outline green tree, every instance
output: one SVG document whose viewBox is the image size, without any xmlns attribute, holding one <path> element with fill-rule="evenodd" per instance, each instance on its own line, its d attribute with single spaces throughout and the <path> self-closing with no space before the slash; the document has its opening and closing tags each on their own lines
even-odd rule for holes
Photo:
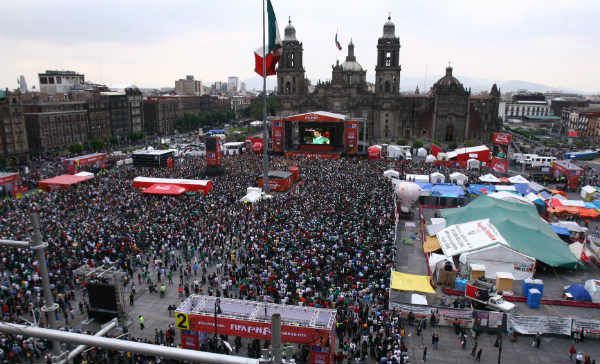
<svg viewBox="0 0 600 364">
<path fill-rule="evenodd" d="M 83 150 L 84 149 L 82 144 L 78 143 L 77 143 L 69 146 L 68 148 L 71 153 L 76 154 L 81 153 Z"/>
<path fill-rule="evenodd" d="M 133 132 L 129 134 L 129 138 L 131 141 L 135 141 L 143 139 L 144 135 L 142 132 Z"/>
<path fill-rule="evenodd" d="M 256 120 L 262 120 L 263 101 L 262 94 L 253 99 L 249 107 L 245 111 L 245 116 L 250 117 Z M 267 95 L 267 115 L 276 115 L 279 110 L 279 106 L 277 98 L 274 94 Z"/>
<path fill-rule="evenodd" d="M 467 139 L 465 142 L 465 147 L 472 147 L 476 145 L 478 143 L 475 140 L 471 139 Z"/>
<path fill-rule="evenodd" d="M 422 147 L 423 146 L 423 142 L 421 140 L 417 139 L 416 138 L 413 142 L 412 147 L 417 149 Z"/>
<path fill-rule="evenodd" d="M 406 138 L 402 138 L 397 141 L 398 145 L 408 145 L 408 140 Z"/>
<path fill-rule="evenodd" d="M 98 151 L 104 148 L 105 144 L 103 140 L 97 138 L 90 140 L 90 148 L 95 151 Z"/>
</svg>

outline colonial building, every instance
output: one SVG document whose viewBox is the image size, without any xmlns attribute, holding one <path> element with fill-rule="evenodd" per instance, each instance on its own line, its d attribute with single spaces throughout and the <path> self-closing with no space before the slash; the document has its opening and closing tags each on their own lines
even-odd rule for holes
<svg viewBox="0 0 600 364">
<path fill-rule="evenodd" d="M 6 90 L 0 90 L 0 156 L 21 156 L 28 153 L 29 149 L 25 124 L 21 102 L 19 93 L 13 93 Z"/>
<path fill-rule="evenodd" d="M 178 117 L 178 102 L 176 98 L 170 97 L 162 97 L 149 97 L 143 102 L 144 124 L 145 131 L 149 134 L 166 135 L 172 134 L 175 128 L 175 124 Z"/>
<path fill-rule="evenodd" d="M 344 62 L 333 65 L 331 81 L 318 83 L 309 94 L 303 61 L 303 44 L 296 39 L 296 31 L 291 22 L 286 26 L 277 76 L 277 90 L 282 116 L 317 110 L 326 110 L 364 118 L 367 124 L 358 139 L 370 142 L 396 142 L 402 138 L 423 138 L 449 144 L 459 144 L 469 139 L 488 141 L 491 133 L 499 129 L 501 124 L 498 114 L 500 93 L 495 83 L 488 94 L 473 95 L 453 75 L 452 67 L 447 67 L 445 76 L 436 82 L 427 94 L 414 93 L 406 94 L 400 92 L 400 39 L 396 37 L 394 24 L 389 17 L 383 28 L 383 33 L 377 43 L 377 63 L 375 69 L 375 90 L 370 89 L 366 80 L 366 70 L 358 63 L 353 42 L 348 45 L 348 53 Z"/>
<path fill-rule="evenodd" d="M 35 104 L 29 104 L 23 105 L 24 114 L 28 136 L 28 142 L 31 150 L 37 152 L 44 152 L 49 150 L 67 147 L 72 144 L 85 143 L 87 139 L 87 134 L 88 114 L 86 108 L 86 102 L 82 101 L 67 101 L 65 102 L 43 102 Z"/>
</svg>

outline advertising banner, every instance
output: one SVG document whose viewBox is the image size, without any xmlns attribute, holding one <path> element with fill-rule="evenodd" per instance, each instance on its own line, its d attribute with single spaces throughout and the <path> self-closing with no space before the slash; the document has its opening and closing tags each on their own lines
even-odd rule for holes
<svg viewBox="0 0 600 364">
<path fill-rule="evenodd" d="M 253 338 L 263 340 L 271 340 L 271 324 L 267 323 L 223 317 L 218 316 L 216 320 L 217 334 L 229 335 Z M 330 330 L 287 325 L 282 325 L 282 341 L 287 342 L 305 344 L 326 343 L 328 340 Z M 215 316 L 209 315 L 189 314 L 189 329 L 194 331 L 215 333 Z"/>
<path fill-rule="evenodd" d="M 346 152 L 349 154 L 355 154 L 358 149 L 358 123 L 354 122 L 347 122 L 345 130 L 346 134 Z"/>
<path fill-rule="evenodd" d="M 492 143 L 495 144 L 505 145 L 509 145 L 512 139 L 512 135 L 509 133 L 495 132 L 497 133 L 493 133 L 492 138 Z"/>
<path fill-rule="evenodd" d="M 508 160 L 506 159 L 493 157 L 491 163 L 491 167 L 492 171 L 499 173 L 508 173 Z"/>
<path fill-rule="evenodd" d="M 572 332 L 578 331 L 579 333 L 583 328 L 584 332 L 584 336 L 592 334 L 590 335 L 600 336 L 600 321 L 597 320 L 574 318 L 572 324 Z"/>
<path fill-rule="evenodd" d="M 511 314 L 508 319 L 508 326 L 513 328 L 517 333 L 524 334 L 534 334 L 538 333 L 546 334 L 571 335 L 571 323 L 572 319 L 567 317 L 537 316 L 529 316 L 517 315 Z"/>
<path fill-rule="evenodd" d="M 494 225 L 487 219 L 483 219 L 460 224 L 453 225 L 443 229 L 436 234 L 436 236 L 443 251 L 445 256 L 452 257 L 467 252 L 480 249 L 484 247 L 498 244 L 509 245 L 506 241 L 500 234 Z"/>
</svg>

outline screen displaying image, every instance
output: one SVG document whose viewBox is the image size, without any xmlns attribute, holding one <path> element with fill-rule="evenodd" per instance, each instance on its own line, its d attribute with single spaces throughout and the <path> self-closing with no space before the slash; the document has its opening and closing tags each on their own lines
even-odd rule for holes
<svg viewBox="0 0 600 364">
<path fill-rule="evenodd" d="M 308 128 L 303 128 L 302 133 L 302 140 L 303 144 L 331 144 L 332 131 L 328 128 L 320 127 L 306 127 Z"/>
</svg>

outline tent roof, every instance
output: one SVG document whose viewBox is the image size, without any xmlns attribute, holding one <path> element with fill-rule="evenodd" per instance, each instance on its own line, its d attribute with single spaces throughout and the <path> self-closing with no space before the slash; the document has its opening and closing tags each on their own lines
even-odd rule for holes
<svg viewBox="0 0 600 364">
<path fill-rule="evenodd" d="M 480 181 L 485 182 L 496 183 L 500 182 L 500 179 L 491 174 L 485 174 L 487 175 L 480 176 L 479 179 Z"/>
<path fill-rule="evenodd" d="M 149 194 L 166 195 L 180 195 L 187 191 L 185 188 L 177 185 L 165 184 L 154 184 L 144 189 L 143 193 Z"/>
<path fill-rule="evenodd" d="M 435 290 L 433 289 L 431 285 L 429 276 L 418 275 L 406 273 L 399 272 L 392 270 L 391 273 L 391 288 L 395 290 L 428 293 L 436 294 Z"/>
<path fill-rule="evenodd" d="M 520 195 L 506 191 L 499 191 L 497 192 L 489 193 L 488 196 L 491 197 L 502 200 L 508 201 L 512 201 L 527 204 L 530 205 L 534 203 L 530 201 L 526 198 Z"/>
<path fill-rule="evenodd" d="M 488 218 L 513 249 L 532 257 L 550 266 L 557 267 L 572 268 L 577 266 L 578 262 L 564 242 L 560 240 L 549 224 L 542 220 L 534 206 L 495 199 L 487 196 L 480 196 L 463 208 L 445 209 L 441 211 L 442 216 L 446 218 L 448 226 L 461 223 Z"/>
<path fill-rule="evenodd" d="M 39 181 L 39 186 L 64 186 L 62 187 L 73 185 L 85 181 L 89 180 L 93 178 L 93 176 L 79 176 L 67 174 L 61 175 Z"/>
<path fill-rule="evenodd" d="M 511 183 L 521 183 L 528 184 L 529 182 L 529 181 L 520 175 L 516 175 L 518 176 L 513 176 L 508 178 Z"/>
</svg>

